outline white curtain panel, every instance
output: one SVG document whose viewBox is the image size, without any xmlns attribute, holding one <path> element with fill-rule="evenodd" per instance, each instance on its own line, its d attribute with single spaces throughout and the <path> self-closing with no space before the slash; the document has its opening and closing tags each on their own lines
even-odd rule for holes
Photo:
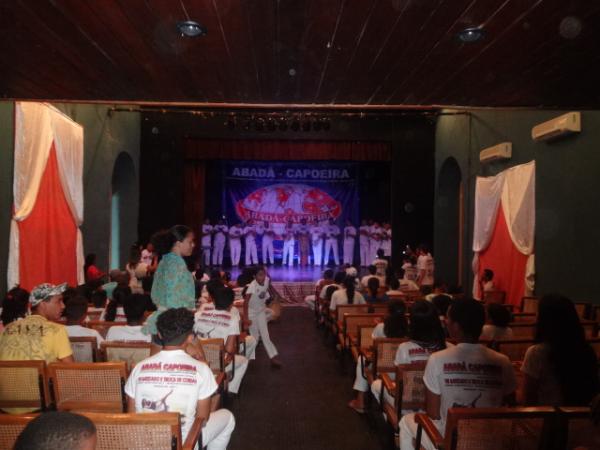
<svg viewBox="0 0 600 450">
<path fill-rule="evenodd" d="M 535 161 L 510 168 L 492 177 L 477 177 L 475 197 L 475 212 L 473 246 L 474 255 L 472 265 L 474 275 L 473 296 L 478 297 L 479 253 L 489 246 L 497 216 L 498 206 L 501 202 L 509 233 L 516 248 L 525 255 L 529 255 L 526 270 L 526 293 L 533 293 L 534 285 L 535 264 L 534 254 L 535 220 Z"/>
<path fill-rule="evenodd" d="M 10 237 L 7 279 L 9 289 L 19 283 L 19 239 L 17 222 L 25 220 L 34 208 L 43 174 L 47 164 L 52 142 L 55 143 L 59 174 L 66 200 L 78 226 L 83 223 L 83 127 L 78 124 L 50 105 L 44 103 L 26 102 L 16 102 L 15 109 L 14 181 L 13 186 L 14 211 Z M 78 267 L 78 282 L 84 281 L 83 264 L 78 263 L 84 259 L 81 234 L 78 229 L 77 255 Z"/>
</svg>

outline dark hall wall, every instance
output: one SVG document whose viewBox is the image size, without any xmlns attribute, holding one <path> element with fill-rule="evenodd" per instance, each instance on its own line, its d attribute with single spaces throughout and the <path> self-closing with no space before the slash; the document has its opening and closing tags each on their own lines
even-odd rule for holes
<svg viewBox="0 0 600 450">
<path fill-rule="evenodd" d="M 436 272 L 450 282 L 457 272 L 458 259 L 456 242 L 458 237 L 443 223 L 447 213 L 447 203 L 440 191 L 440 169 L 449 158 L 454 158 L 460 169 L 464 186 L 464 233 L 463 258 L 464 274 L 462 282 L 469 293 L 472 285 L 471 261 L 472 257 L 473 205 L 476 176 L 490 176 L 515 165 L 536 160 L 536 235 L 535 240 L 536 294 L 555 292 L 567 294 L 575 300 L 600 302 L 595 293 L 597 289 L 593 273 L 597 266 L 597 256 L 600 252 L 600 212 L 598 208 L 600 180 L 600 111 L 582 111 L 582 132 L 553 142 L 534 142 L 531 138 L 531 127 L 568 111 L 538 111 L 470 110 L 467 114 L 442 116 L 438 118 L 436 133 L 435 254 L 437 258 Z M 513 142 L 513 156 L 511 160 L 480 165 L 479 153 L 482 149 L 505 141 Z"/>
<path fill-rule="evenodd" d="M 404 244 L 414 245 L 421 241 L 431 241 L 433 232 L 433 217 L 432 213 L 434 178 L 434 120 L 419 115 L 345 116 L 331 115 L 331 129 L 327 131 L 294 132 L 290 131 L 261 132 L 243 129 L 239 124 L 234 130 L 227 129 L 225 116 L 218 114 L 201 116 L 183 113 L 148 112 L 143 114 L 141 138 L 141 157 L 140 161 L 141 183 L 139 234 L 141 239 L 147 239 L 155 231 L 183 221 L 183 170 L 185 162 L 183 156 L 183 140 L 188 137 L 202 139 L 246 139 L 367 141 L 372 140 L 390 142 L 392 147 L 390 207 L 394 238 L 394 253 L 396 257 Z"/>
</svg>

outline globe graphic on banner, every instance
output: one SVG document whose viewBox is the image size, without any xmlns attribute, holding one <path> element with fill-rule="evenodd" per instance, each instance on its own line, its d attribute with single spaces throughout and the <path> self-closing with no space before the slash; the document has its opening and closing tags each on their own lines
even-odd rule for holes
<svg viewBox="0 0 600 450">
<path fill-rule="evenodd" d="M 330 218 L 337 219 L 342 212 L 341 204 L 321 189 L 303 184 L 275 184 L 257 189 L 235 204 L 237 215 L 243 220 L 267 221 L 274 224 L 285 223 L 291 219 L 294 223 L 298 223 L 305 218 L 310 224 L 315 220 L 324 221 Z"/>
</svg>

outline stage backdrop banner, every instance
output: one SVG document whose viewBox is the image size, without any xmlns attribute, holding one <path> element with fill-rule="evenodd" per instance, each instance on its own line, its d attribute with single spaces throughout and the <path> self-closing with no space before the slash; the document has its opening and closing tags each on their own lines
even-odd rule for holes
<svg viewBox="0 0 600 450">
<path fill-rule="evenodd" d="M 357 186 L 357 176 L 358 164 L 350 162 L 318 162 L 222 161 L 223 177 L 223 213 L 229 224 L 237 223 L 251 219 L 255 221 L 267 221 L 272 224 L 275 232 L 279 233 L 290 218 L 296 224 L 305 218 L 309 224 L 316 220 L 323 223 L 332 217 L 342 229 L 347 219 L 356 224 L 359 218 L 359 202 Z"/>
</svg>

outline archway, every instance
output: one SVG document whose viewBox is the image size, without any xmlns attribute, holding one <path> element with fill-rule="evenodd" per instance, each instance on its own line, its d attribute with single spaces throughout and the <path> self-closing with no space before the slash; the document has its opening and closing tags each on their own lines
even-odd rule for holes
<svg viewBox="0 0 600 450">
<path fill-rule="evenodd" d="M 436 271 L 440 276 L 440 278 L 450 284 L 461 284 L 463 276 L 463 198 L 462 175 L 456 159 L 449 157 L 443 163 L 438 177 L 437 210 L 439 214 L 437 218 L 439 235 L 435 237 L 445 244 L 438 246 L 442 251 L 435 255 L 436 259 Z"/>
<path fill-rule="evenodd" d="M 136 176 L 134 164 L 132 158 L 125 152 L 121 152 L 116 159 L 114 164 L 112 178 L 111 203 L 110 261 L 109 267 L 112 269 L 124 268 L 132 242 L 129 242 L 123 237 L 136 235 L 130 232 L 130 228 L 135 228 L 135 224 L 129 218 L 132 209 L 126 205 L 135 205 L 135 192 Z"/>
</svg>

